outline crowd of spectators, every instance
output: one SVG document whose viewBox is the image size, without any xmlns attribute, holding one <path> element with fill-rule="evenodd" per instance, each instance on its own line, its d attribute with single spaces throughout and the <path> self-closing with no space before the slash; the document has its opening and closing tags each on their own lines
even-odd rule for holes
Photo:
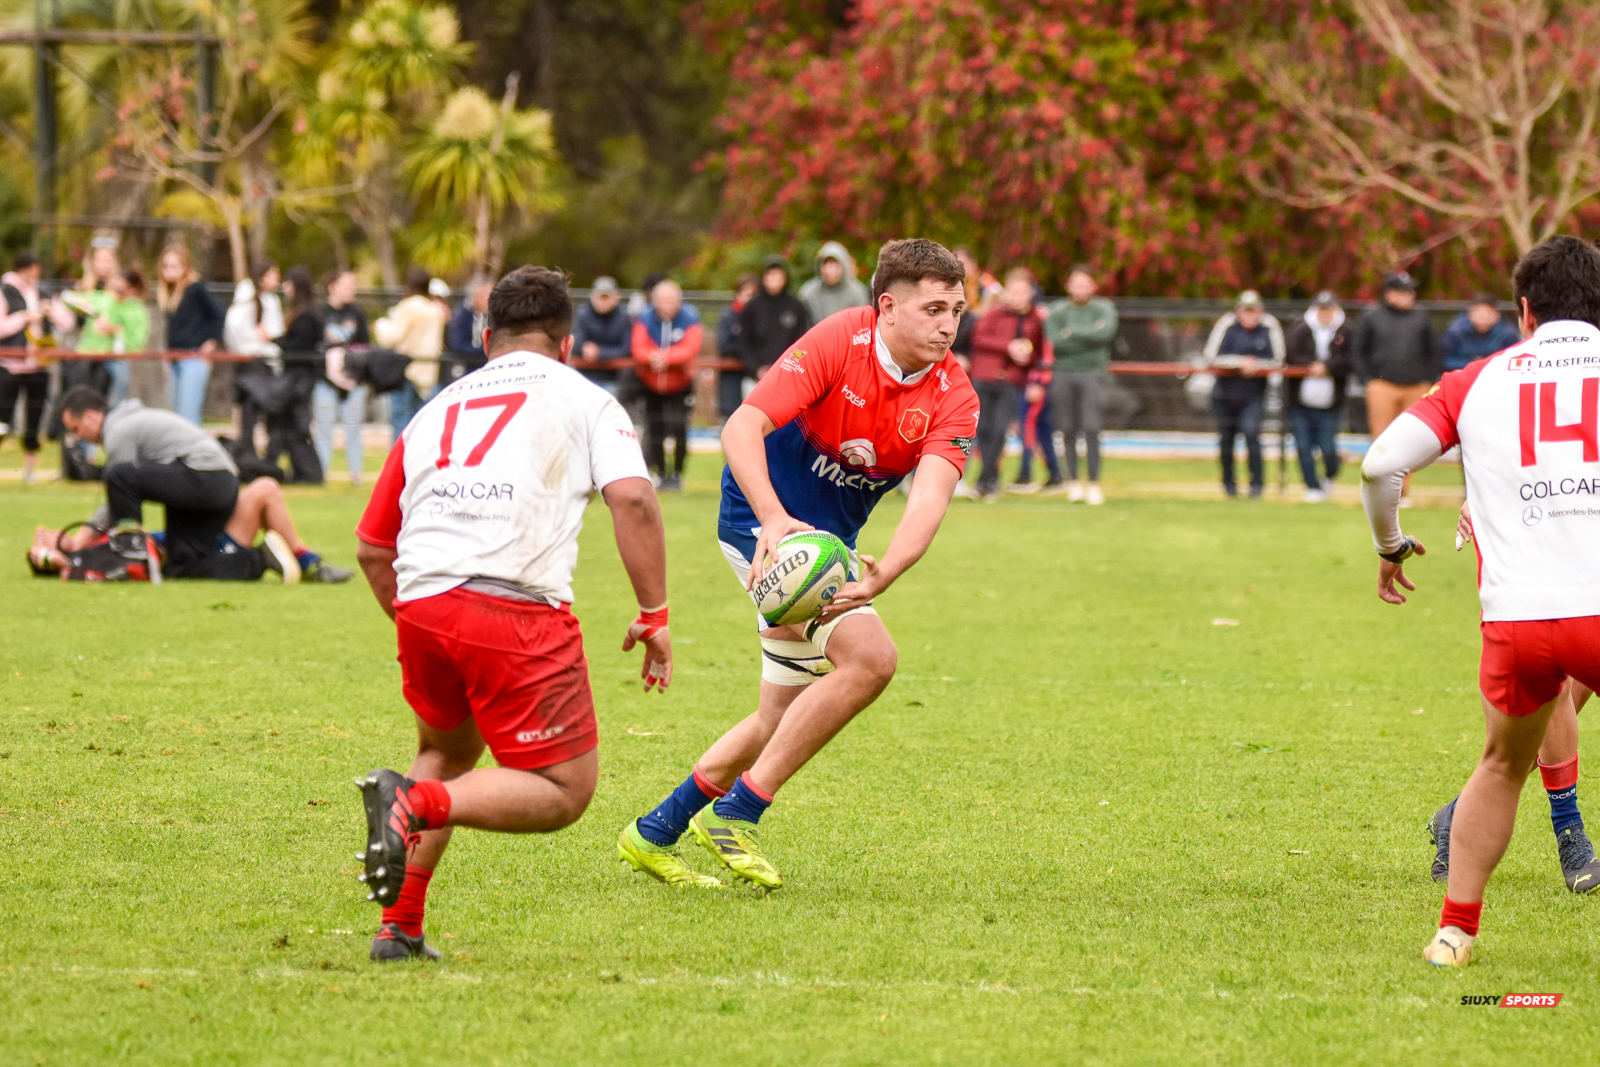
<svg viewBox="0 0 1600 1067">
<path fill-rule="evenodd" d="M 341 430 L 349 479 L 359 486 L 365 460 L 361 437 L 374 396 L 382 394 L 395 438 L 436 389 L 481 366 L 491 278 L 474 280 L 453 309 L 449 287 L 420 268 L 408 272 L 405 296 L 373 323 L 357 303 L 357 275 L 334 272 L 319 289 L 305 269 L 257 263 L 224 311 L 178 245 L 159 257 L 151 320 L 141 271 L 119 263 L 115 241 L 95 239 L 74 287 L 52 300 L 40 298 L 38 261 L 24 252 L 0 279 L 0 347 L 29 349 L 30 355 L 0 357 L 0 423 L 21 412 L 26 478 L 36 467 L 41 431 L 62 436 L 59 414 L 49 413 L 50 373 L 31 352 L 61 336 L 80 352 L 114 356 L 144 350 L 158 327 L 161 347 L 196 353 L 170 363 L 170 407 L 187 422 L 199 426 L 213 369 L 206 356 L 220 349 L 252 357 L 233 374 L 240 426 L 229 453 L 246 475 L 268 473 L 283 481 L 321 483 L 332 468 L 336 431 Z M 1222 487 L 1229 497 L 1240 495 L 1234 449 L 1243 438 L 1250 497 L 1262 495 L 1265 477 L 1261 438 L 1269 387 L 1282 370 L 1282 420 L 1292 435 L 1308 502 L 1327 499 L 1341 470 L 1337 440 L 1350 396 L 1364 396 L 1367 429 L 1375 436 L 1430 388 L 1442 374 L 1517 343 L 1518 332 L 1484 293 L 1439 336 L 1416 300 L 1417 282 L 1402 270 L 1384 277 L 1381 302 L 1352 323 L 1332 292 L 1321 292 L 1287 330 L 1250 289 L 1213 325 L 1202 352 L 1211 374 L 1198 383 L 1215 420 Z M 1120 315 L 1087 264 L 1070 269 L 1062 298 L 1050 299 L 1029 269 L 1015 266 L 998 279 L 966 249 L 955 250 L 967 266 L 967 305 L 953 349 L 982 401 L 973 473 L 957 494 L 987 500 L 1005 492 L 1061 495 L 1093 505 L 1104 503 L 1100 452 Z M 704 339 L 700 314 L 671 279 L 654 275 L 627 303 L 615 278 L 597 277 L 574 322 L 572 359 L 585 375 L 623 401 L 641 428 L 646 459 L 662 490 L 681 488 Z M 829 240 L 817 250 L 814 273 L 796 288 L 788 261 L 772 256 L 757 275 L 742 275 L 716 330 L 718 414 L 725 418 L 807 329 L 832 314 L 870 301 L 848 248 Z M 104 395 L 111 409 L 129 394 L 129 361 L 112 359 L 63 362 L 57 391 L 84 385 Z M 95 477 L 91 449 L 67 435 L 62 468 L 67 477 Z M 1023 443 L 1017 479 L 1001 486 L 1006 445 L 1014 432 Z M 390 354 L 393 374 L 377 372 L 379 360 L 345 356 L 369 348 Z M 1045 481 L 1034 482 L 1035 460 L 1043 460 Z"/>
</svg>

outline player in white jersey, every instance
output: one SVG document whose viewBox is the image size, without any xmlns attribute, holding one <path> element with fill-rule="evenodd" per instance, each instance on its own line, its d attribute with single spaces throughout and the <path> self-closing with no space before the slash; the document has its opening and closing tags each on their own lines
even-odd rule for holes
<svg viewBox="0 0 1600 1067">
<path fill-rule="evenodd" d="M 1396 586 L 1413 591 L 1403 561 L 1426 550 L 1400 530 L 1398 507 L 1403 477 L 1460 444 L 1478 554 L 1483 643 L 1479 677 L 1487 734 L 1483 756 L 1456 804 L 1451 832 L 1448 883 L 1438 932 L 1423 953 L 1436 966 L 1470 963 L 1487 882 L 1510 840 L 1520 794 L 1569 676 L 1592 689 L 1600 685 L 1600 249 L 1573 236 L 1544 240 L 1523 258 L 1512 277 L 1525 341 L 1505 352 L 1445 375 L 1438 387 L 1394 422 L 1374 443 L 1363 466 L 1363 497 L 1380 556 L 1378 595 L 1388 603 L 1405 603 Z"/>
<path fill-rule="evenodd" d="M 444 388 L 415 416 L 391 451 L 359 527 L 359 562 L 383 610 L 396 622 L 404 695 L 416 714 L 420 748 L 407 776 L 381 768 L 360 779 L 368 823 L 362 880 L 385 911 L 370 955 L 375 961 L 437 956 L 421 935 L 428 882 L 456 825 L 513 833 L 552 832 L 574 823 L 587 807 L 597 781 L 596 726 L 581 635 L 570 610 L 578 535 L 587 503 L 597 489 L 612 512 L 616 543 L 641 608 L 622 649 L 644 644 L 644 688 L 667 688 L 672 671 L 661 516 L 631 422 L 616 400 L 563 363 L 571 349 L 572 305 L 564 274 L 544 268 L 521 267 L 494 285 L 482 341 L 488 364 Z M 486 746 L 500 766 L 474 769 Z"/>
</svg>

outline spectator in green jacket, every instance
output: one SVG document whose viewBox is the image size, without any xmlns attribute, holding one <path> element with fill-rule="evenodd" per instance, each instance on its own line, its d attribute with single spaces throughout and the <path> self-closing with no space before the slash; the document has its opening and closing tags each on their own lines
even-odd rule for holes
<svg viewBox="0 0 1600 1067">
<path fill-rule="evenodd" d="M 1052 396 L 1055 424 L 1064 431 L 1070 502 L 1104 503 L 1100 480 L 1100 458 L 1099 441 L 1108 389 L 1107 369 L 1119 322 L 1117 310 L 1110 300 L 1097 296 L 1097 282 L 1087 265 L 1073 266 L 1067 281 L 1068 299 L 1053 304 L 1046 320 L 1045 333 L 1054 351 Z M 1085 440 L 1088 488 L 1078 478 L 1077 436 L 1081 433 Z"/>
<path fill-rule="evenodd" d="M 92 310 L 80 333 L 76 350 L 83 353 L 106 353 L 143 352 L 148 339 L 149 317 L 144 300 L 144 280 L 138 269 L 130 266 L 110 277 L 105 288 L 79 294 L 86 307 Z M 114 405 L 126 397 L 130 378 L 127 360 L 111 360 L 105 364 L 112 380 L 108 400 Z"/>
</svg>

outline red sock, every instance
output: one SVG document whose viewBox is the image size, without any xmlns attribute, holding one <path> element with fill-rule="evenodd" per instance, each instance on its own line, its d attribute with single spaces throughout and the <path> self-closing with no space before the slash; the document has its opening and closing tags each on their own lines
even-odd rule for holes
<svg viewBox="0 0 1600 1067">
<path fill-rule="evenodd" d="M 1578 762 L 1579 758 L 1576 754 L 1568 760 L 1554 765 L 1538 764 L 1544 787 L 1547 792 L 1557 792 L 1571 788 L 1578 783 Z"/>
<path fill-rule="evenodd" d="M 1451 900 L 1447 893 L 1445 897 L 1440 920 L 1440 927 L 1456 926 L 1468 935 L 1477 936 L 1483 904 L 1482 900 L 1469 904 L 1463 904 Z"/>
<path fill-rule="evenodd" d="M 714 800 L 725 795 L 727 791 L 703 776 L 696 765 L 693 769 L 693 778 L 698 788 L 708 797 Z"/>
<path fill-rule="evenodd" d="M 427 891 L 433 870 L 407 863 L 406 878 L 397 901 L 393 906 L 382 908 L 382 924 L 396 924 L 407 937 L 421 937 Z"/>
<path fill-rule="evenodd" d="M 407 797 L 416 815 L 422 822 L 424 829 L 438 829 L 447 825 L 451 807 L 451 799 L 442 781 L 436 780 L 422 780 L 415 783 L 407 792 Z"/>
</svg>

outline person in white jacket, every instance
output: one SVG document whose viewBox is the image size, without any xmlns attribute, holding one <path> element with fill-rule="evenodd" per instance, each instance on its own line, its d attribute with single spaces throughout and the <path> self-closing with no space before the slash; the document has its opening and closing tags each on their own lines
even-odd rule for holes
<svg viewBox="0 0 1600 1067">
<path fill-rule="evenodd" d="M 234 458 L 258 455 L 254 442 L 255 425 L 266 417 L 248 385 L 251 376 L 281 376 L 282 370 L 278 347 L 272 340 L 285 332 L 281 301 L 278 292 L 281 275 L 279 268 L 273 263 L 261 263 L 252 270 L 252 277 L 239 282 L 225 318 L 224 340 L 227 351 L 256 357 L 251 364 L 240 365 L 234 388 L 234 397 L 241 409 L 240 432 L 234 446 Z"/>
</svg>

